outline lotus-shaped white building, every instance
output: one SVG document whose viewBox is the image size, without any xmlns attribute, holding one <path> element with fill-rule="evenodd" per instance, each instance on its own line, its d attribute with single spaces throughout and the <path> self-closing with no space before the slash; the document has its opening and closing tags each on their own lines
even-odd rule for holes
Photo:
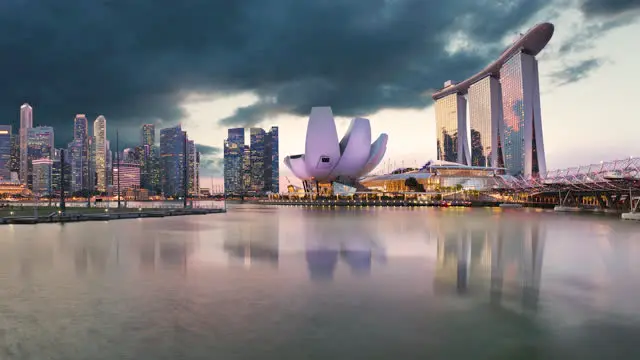
<svg viewBox="0 0 640 360">
<path fill-rule="evenodd" d="M 330 182 L 338 178 L 356 180 L 372 171 L 381 161 L 385 153 L 388 139 L 387 134 L 381 134 L 375 142 L 371 143 L 371 131 L 369 119 L 359 118 L 353 119 L 344 137 L 339 141 L 332 111 L 330 107 L 314 107 L 311 111 L 306 134 L 305 153 L 300 155 L 285 156 L 284 163 L 300 180 L 311 180 L 319 182 Z"/>
</svg>

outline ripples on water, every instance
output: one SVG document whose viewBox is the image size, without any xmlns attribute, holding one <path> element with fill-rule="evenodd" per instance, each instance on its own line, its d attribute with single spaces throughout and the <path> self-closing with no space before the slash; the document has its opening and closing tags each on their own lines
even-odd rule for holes
<svg viewBox="0 0 640 360">
<path fill-rule="evenodd" d="M 344 209 L 334 210 L 238 206 L 221 215 L 24 226 L 0 226 L 0 359 L 421 359 L 639 359 L 640 329 L 640 225 L 609 217 L 583 216 L 516 209 Z"/>
</svg>

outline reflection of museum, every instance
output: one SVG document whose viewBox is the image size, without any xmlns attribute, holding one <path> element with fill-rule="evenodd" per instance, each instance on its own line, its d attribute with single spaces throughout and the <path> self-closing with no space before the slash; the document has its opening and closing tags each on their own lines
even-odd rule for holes
<svg viewBox="0 0 640 360">
<path fill-rule="evenodd" d="M 545 240 L 544 235 L 538 224 L 523 223 L 509 226 L 502 224 L 493 228 L 480 228 L 476 230 L 471 228 L 454 229 L 440 232 L 438 236 L 437 264 L 434 288 L 437 293 L 452 293 L 482 299 L 490 299 L 492 303 L 499 304 L 503 307 L 515 310 L 524 309 L 533 309 L 537 307 Z"/>
</svg>

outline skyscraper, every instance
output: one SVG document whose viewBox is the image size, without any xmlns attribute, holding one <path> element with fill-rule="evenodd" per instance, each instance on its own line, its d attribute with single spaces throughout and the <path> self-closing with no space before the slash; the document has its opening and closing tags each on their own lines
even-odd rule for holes
<svg viewBox="0 0 640 360">
<path fill-rule="evenodd" d="M 251 190 L 251 157 L 250 146 L 244 144 L 242 159 L 242 185 L 244 190 L 247 191 Z"/>
<path fill-rule="evenodd" d="M 244 134 L 244 128 L 234 128 L 232 129 L 228 129 L 228 137 L 224 143 L 224 190 L 226 194 L 238 194 L 244 192 L 243 181 L 243 161 L 245 137 Z"/>
<path fill-rule="evenodd" d="M 7 181 L 11 180 L 11 161 L 12 139 L 12 127 L 9 125 L 0 125 L 0 182 Z"/>
<path fill-rule="evenodd" d="M 74 128 L 73 132 L 74 136 L 70 150 L 72 170 L 72 185 L 73 191 L 89 190 L 90 186 L 89 175 L 89 157 L 88 122 L 86 116 L 83 114 L 77 114 L 74 119 Z"/>
<path fill-rule="evenodd" d="M 162 129 L 160 131 L 160 159 L 162 171 L 162 189 L 165 196 L 179 196 L 183 194 L 184 156 L 184 145 L 186 135 L 182 130 L 180 125 L 175 127 Z"/>
<path fill-rule="evenodd" d="M 197 148 L 195 142 L 192 140 L 188 140 L 187 148 L 188 154 L 187 160 L 188 172 L 188 192 L 190 196 L 199 196 L 199 183 L 198 179 L 199 175 L 199 165 Z"/>
<path fill-rule="evenodd" d="M 438 129 L 438 158 L 451 161 L 454 149 L 462 150 L 467 142 L 459 144 L 467 129 L 461 118 L 464 110 L 462 98 L 468 91 L 471 120 L 471 132 L 472 164 L 478 166 L 505 167 L 508 174 L 516 176 L 535 177 L 546 172 L 546 165 L 542 130 L 538 63 L 535 57 L 547 45 L 554 33 L 554 26 L 548 22 L 535 26 L 519 38 L 501 54 L 498 59 L 470 78 L 458 84 L 447 82 L 444 88 L 431 95 L 436 102 L 436 121 Z M 456 154 L 457 161 L 466 164 L 465 154 Z M 452 131 L 454 124 L 454 116 L 458 118 L 458 126 L 456 131 Z M 458 144 L 454 144 L 454 134 L 458 134 Z"/>
<path fill-rule="evenodd" d="M 20 136 L 12 133 L 11 136 L 11 145 L 12 147 L 11 154 L 10 171 L 18 174 L 19 176 L 20 170 Z"/>
<path fill-rule="evenodd" d="M 535 176 L 546 171 L 546 161 L 544 155 L 544 150 L 542 129 L 538 67 L 538 63 L 534 56 L 520 51 L 507 60 L 500 70 L 500 81 L 502 88 L 503 112 L 504 118 L 503 145 L 503 149 L 505 166 L 511 175 L 522 175 L 526 177 Z"/>
<path fill-rule="evenodd" d="M 28 104 L 26 103 L 21 106 L 20 111 L 20 129 L 19 133 L 20 139 L 20 171 L 19 178 L 21 183 L 25 185 L 27 184 L 28 173 L 29 169 L 28 163 L 27 146 L 28 129 L 33 127 L 33 108 Z"/>
<path fill-rule="evenodd" d="M 499 143 L 502 124 L 502 102 L 501 89 L 499 81 L 495 76 L 486 76 L 469 87 L 468 96 L 471 134 L 471 165 L 475 166 L 490 167 L 503 167 L 502 151 Z"/>
<path fill-rule="evenodd" d="M 250 172 L 251 184 L 251 191 L 258 193 L 263 191 L 265 186 L 265 165 L 267 162 L 265 156 L 266 145 L 265 141 L 266 134 L 264 130 L 260 128 L 250 128 L 250 156 L 251 168 Z"/>
<path fill-rule="evenodd" d="M 266 154 L 265 182 L 265 186 L 264 190 L 274 193 L 279 193 L 279 140 L 278 127 L 273 125 L 267 134 L 265 156 Z"/>
<path fill-rule="evenodd" d="M 101 192 L 107 192 L 108 181 L 107 176 L 107 154 L 106 121 L 104 116 L 100 115 L 95 119 L 93 128 L 95 143 L 96 183 L 96 189 Z"/>
<path fill-rule="evenodd" d="M 32 165 L 33 176 L 32 185 L 32 189 L 34 193 L 40 196 L 47 196 L 53 194 L 53 160 L 49 158 L 43 158 L 41 159 L 36 159 L 31 161 Z"/>
<path fill-rule="evenodd" d="M 151 124 L 144 124 L 141 129 L 142 135 L 141 144 L 144 145 L 142 146 L 147 145 L 151 147 L 155 145 L 155 125 Z"/>
<path fill-rule="evenodd" d="M 26 167 L 27 171 L 27 186 L 31 189 L 33 189 L 33 170 L 32 163 L 34 160 L 47 159 L 52 159 L 54 151 L 54 130 L 52 127 L 40 126 L 36 127 L 28 128 L 26 132 L 27 134 L 27 147 L 26 151 L 27 157 L 27 163 Z"/>
<path fill-rule="evenodd" d="M 437 99 L 435 104 L 436 116 L 437 156 L 438 160 L 453 162 L 468 165 L 470 156 L 468 147 L 467 136 L 466 106 L 467 102 L 463 95 L 459 93 L 453 93 L 444 97 Z M 445 87 L 453 85 L 451 82 L 446 82 Z"/>
</svg>

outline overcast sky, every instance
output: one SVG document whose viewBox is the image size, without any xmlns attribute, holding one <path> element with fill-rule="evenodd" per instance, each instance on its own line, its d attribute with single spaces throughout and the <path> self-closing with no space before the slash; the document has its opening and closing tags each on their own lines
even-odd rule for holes
<svg viewBox="0 0 640 360">
<path fill-rule="evenodd" d="M 26 101 L 34 107 L 34 124 L 55 126 L 58 147 L 69 142 L 74 114 L 86 113 L 91 121 L 101 113 L 107 118 L 110 139 L 119 128 L 123 144 L 136 145 L 142 123 L 155 123 L 159 128 L 181 123 L 205 154 L 203 174 L 216 177 L 221 175 L 221 147 L 228 127 L 280 126 L 280 157 L 303 152 L 307 117 L 312 106 L 331 106 L 338 117 L 338 132 L 344 132 L 350 118 L 360 116 L 371 119 L 374 138 L 380 131 L 390 135 L 386 158 L 397 165 L 421 164 L 435 156 L 435 118 L 430 93 L 448 79 L 463 80 L 489 63 L 521 32 L 542 21 L 554 22 L 556 31 L 548 47 L 539 55 L 541 79 L 543 132 L 549 169 L 640 154 L 640 124 L 636 108 L 640 58 L 638 39 L 640 32 L 640 0 L 347 0 L 330 2 L 289 0 L 193 0 L 181 2 L 162 0 L 110 1 L 36 0 L 5 0 L 0 3 L 0 123 L 19 124 L 18 107 Z"/>
</svg>

